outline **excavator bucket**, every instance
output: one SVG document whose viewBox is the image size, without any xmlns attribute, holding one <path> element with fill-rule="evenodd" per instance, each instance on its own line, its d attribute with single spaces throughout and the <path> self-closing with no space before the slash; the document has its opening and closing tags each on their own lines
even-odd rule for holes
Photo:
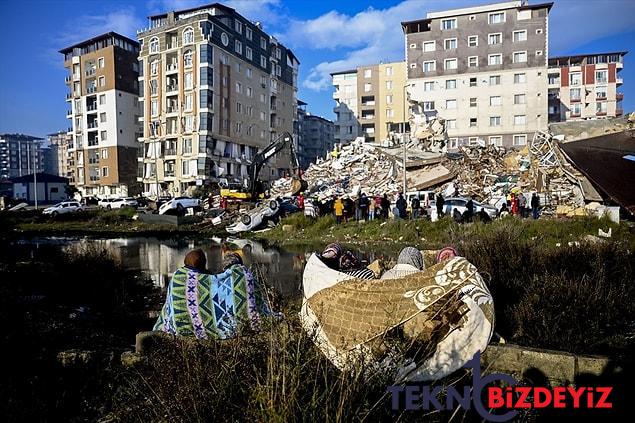
<svg viewBox="0 0 635 423">
<path fill-rule="evenodd" d="M 294 176 L 292 177 L 291 186 L 291 193 L 293 196 L 297 195 L 301 192 L 306 191 L 308 188 L 308 183 L 300 177 L 298 176 Z"/>
</svg>

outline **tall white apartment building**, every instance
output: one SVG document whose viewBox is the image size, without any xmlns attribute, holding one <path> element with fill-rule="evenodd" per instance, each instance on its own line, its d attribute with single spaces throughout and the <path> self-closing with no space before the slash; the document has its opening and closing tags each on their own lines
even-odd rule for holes
<svg viewBox="0 0 635 423">
<path fill-rule="evenodd" d="M 332 81 L 335 91 L 332 98 L 336 101 L 336 105 L 333 110 L 336 116 L 334 137 L 335 143 L 344 144 L 348 144 L 361 134 L 361 126 L 357 118 L 358 114 L 357 73 L 357 69 L 331 73 Z"/>
</svg>

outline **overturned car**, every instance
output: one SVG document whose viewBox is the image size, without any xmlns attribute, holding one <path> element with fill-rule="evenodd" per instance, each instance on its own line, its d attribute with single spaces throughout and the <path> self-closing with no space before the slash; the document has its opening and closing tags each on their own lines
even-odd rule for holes
<svg viewBox="0 0 635 423">
<path fill-rule="evenodd" d="M 226 228 L 227 233 L 234 234 L 244 232 L 256 229 L 257 227 L 271 219 L 272 220 L 276 218 L 280 210 L 280 206 L 277 200 L 269 200 L 250 210 L 241 212 L 237 220 Z"/>
</svg>

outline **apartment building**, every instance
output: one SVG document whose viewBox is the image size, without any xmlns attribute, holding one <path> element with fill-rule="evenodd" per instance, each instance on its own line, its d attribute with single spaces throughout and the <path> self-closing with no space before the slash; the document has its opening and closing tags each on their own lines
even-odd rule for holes
<svg viewBox="0 0 635 423">
<path fill-rule="evenodd" d="M 405 122 L 404 113 L 408 111 L 404 98 L 406 79 L 407 75 L 405 62 L 392 62 L 359 67 L 353 70 L 331 73 L 335 90 L 333 97 L 337 103 L 334 111 L 336 115 L 335 130 L 335 138 L 338 143 L 347 143 L 353 140 L 358 136 L 364 136 L 367 142 L 379 142 L 388 139 L 390 131 L 401 131 Z"/>
<path fill-rule="evenodd" d="M 254 155 L 285 132 L 293 133 L 297 114 L 297 77 L 299 62 L 292 52 L 263 30 L 262 25 L 250 22 L 233 9 L 219 3 L 195 8 L 150 16 L 150 28 L 138 32 L 141 48 L 139 59 L 141 73 L 139 77 L 143 114 L 142 155 L 139 159 L 138 180 L 142 182 L 144 192 L 150 195 L 158 193 L 172 195 L 189 194 L 197 186 L 215 181 L 221 177 L 240 182 L 246 175 Z M 290 162 L 288 153 L 270 158 L 260 175 L 262 179 L 276 178 L 288 170 Z"/>
<path fill-rule="evenodd" d="M 548 67 L 548 116 L 550 122 L 616 117 L 624 114 L 621 103 L 623 99 L 623 93 L 617 91 L 623 83 L 620 73 L 623 68 L 626 51 L 616 52 L 557 57 L 549 58 Z"/>
<path fill-rule="evenodd" d="M 37 172 L 42 172 L 44 164 L 44 155 L 42 145 L 43 138 L 22 134 L 0 134 L 0 180 L 5 180 L 10 178 L 19 177 Z"/>
<path fill-rule="evenodd" d="M 72 156 L 69 179 L 83 196 L 92 195 L 117 197 L 137 194 L 136 186 L 137 138 L 140 131 L 138 93 L 138 61 L 139 44 L 135 41 L 113 32 L 109 32 L 60 50 L 64 57 L 64 65 L 70 73 L 65 80 L 70 89 L 66 99 L 70 106 L 66 117 L 73 122 L 68 134 L 74 137 L 67 150 Z"/>
<path fill-rule="evenodd" d="M 408 76 L 408 89 L 411 99 L 422 103 L 425 112 L 444 118 L 450 142 L 449 149 L 455 149 L 460 145 L 481 143 L 512 147 L 523 147 L 536 130 L 547 129 L 547 105 L 548 16 L 553 3 L 529 4 L 522 0 L 430 13 L 423 19 L 401 23 L 405 36 L 405 47 Z"/>
<path fill-rule="evenodd" d="M 298 158 L 301 169 L 306 169 L 320 157 L 324 158 L 328 152 L 333 150 L 335 142 L 334 134 L 335 130 L 335 126 L 333 122 L 320 116 L 313 115 L 306 111 L 306 103 L 298 101 Z"/>
<path fill-rule="evenodd" d="M 74 161 L 74 155 L 77 153 L 71 153 L 69 150 L 69 146 L 73 144 L 73 135 L 65 131 L 58 131 L 60 132 L 49 134 L 47 137 L 51 151 L 52 159 L 56 162 L 51 168 L 54 172 L 49 171 L 49 172 L 63 177 L 70 178 L 71 171 Z"/>
</svg>

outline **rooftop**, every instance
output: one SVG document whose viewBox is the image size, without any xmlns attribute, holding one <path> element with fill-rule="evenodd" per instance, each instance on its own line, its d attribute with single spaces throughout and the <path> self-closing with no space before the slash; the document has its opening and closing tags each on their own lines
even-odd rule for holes
<svg viewBox="0 0 635 423">
<path fill-rule="evenodd" d="M 350 70 L 338 71 L 329 74 L 331 75 L 331 76 L 343 74 L 350 74 L 357 73 L 357 70 L 355 69 Z"/>
<path fill-rule="evenodd" d="M 192 8 L 179 10 L 173 12 L 175 15 L 188 13 L 207 9 L 216 8 L 223 9 L 228 12 L 234 12 L 236 10 L 219 3 L 210 3 L 212 4 L 203 5 Z M 160 18 L 167 17 L 168 12 L 159 14 L 148 16 L 149 19 L 155 19 Z"/>
<path fill-rule="evenodd" d="M 38 183 L 43 182 L 41 183 L 47 182 L 52 183 L 56 182 L 63 183 L 68 183 L 68 178 L 67 178 L 52 174 L 40 172 L 36 173 L 36 179 Z M 33 174 L 24 175 L 19 177 L 11 178 L 10 181 L 14 183 L 33 182 L 33 178 L 34 178 Z"/>
<path fill-rule="evenodd" d="M 84 47 L 99 41 L 105 40 L 109 38 L 114 37 L 127 42 L 131 43 L 135 46 L 139 46 L 138 42 L 115 32 L 110 31 L 106 33 L 99 35 L 65 48 L 61 49 L 59 52 L 63 54 L 69 53 L 73 51 L 73 49 L 78 48 Z"/>
<path fill-rule="evenodd" d="M 43 138 L 28 135 L 24 134 L 10 134 L 6 133 L 8 134 L 0 134 L 0 139 L 13 139 L 15 140 L 26 141 L 43 140 Z"/>
<path fill-rule="evenodd" d="M 627 51 L 617 51 L 613 52 L 609 52 L 593 53 L 583 54 L 564 56 L 560 56 L 550 57 L 549 60 L 550 61 L 554 60 L 571 59 L 590 57 L 606 55 L 619 55 L 623 56 L 627 54 L 629 52 Z"/>
</svg>

